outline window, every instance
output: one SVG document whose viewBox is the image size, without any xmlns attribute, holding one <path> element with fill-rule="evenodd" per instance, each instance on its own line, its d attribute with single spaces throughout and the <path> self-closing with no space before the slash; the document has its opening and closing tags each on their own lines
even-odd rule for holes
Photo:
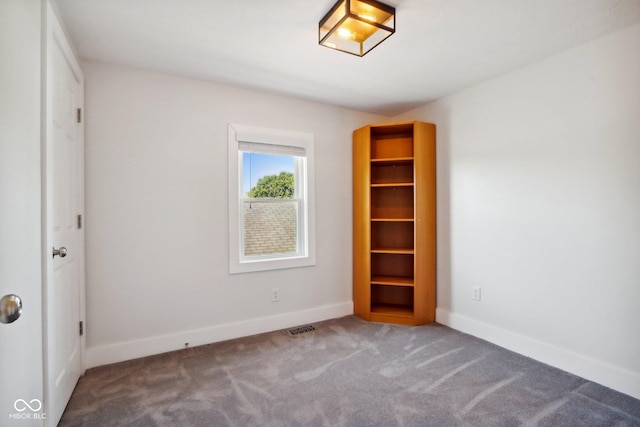
<svg viewBox="0 0 640 427">
<path fill-rule="evenodd" d="M 230 273 L 237 273 L 315 265 L 315 234 L 313 184 L 313 134 L 233 124 L 228 125 L 229 197 L 229 227 Z"/>
</svg>

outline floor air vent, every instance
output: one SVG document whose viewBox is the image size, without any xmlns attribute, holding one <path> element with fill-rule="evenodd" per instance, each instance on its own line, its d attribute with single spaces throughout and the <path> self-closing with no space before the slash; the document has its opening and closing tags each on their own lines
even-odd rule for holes
<svg viewBox="0 0 640 427">
<path fill-rule="evenodd" d="M 303 326 L 290 329 L 287 330 L 287 334 L 291 336 L 293 336 L 305 333 L 311 332 L 316 330 L 315 326 L 310 325 L 306 325 L 308 326 Z"/>
</svg>

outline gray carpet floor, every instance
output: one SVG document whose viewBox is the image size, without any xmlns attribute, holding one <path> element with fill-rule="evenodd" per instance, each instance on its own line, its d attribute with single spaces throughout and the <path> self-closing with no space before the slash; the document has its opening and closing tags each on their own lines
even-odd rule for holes
<svg viewBox="0 0 640 427">
<path fill-rule="evenodd" d="M 640 401 L 578 377 L 437 324 L 417 327 L 372 323 L 351 316 L 313 324 L 317 330 L 293 336 L 278 331 L 159 355 L 91 369 L 80 380 L 61 421 L 62 426 L 456 426 L 640 426 Z"/>
</svg>

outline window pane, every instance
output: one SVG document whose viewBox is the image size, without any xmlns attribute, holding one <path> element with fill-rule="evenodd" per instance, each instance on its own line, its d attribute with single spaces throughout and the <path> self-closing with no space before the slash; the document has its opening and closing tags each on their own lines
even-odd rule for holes
<svg viewBox="0 0 640 427">
<path fill-rule="evenodd" d="M 244 197 L 259 198 L 290 198 L 294 197 L 294 190 L 295 186 L 294 177 L 295 156 L 265 154 L 253 152 L 243 152 L 243 174 L 242 178 L 243 182 L 242 186 Z"/>
<path fill-rule="evenodd" d="M 298 239 L 297 233 L 298 227 L 298 200 L 292 200 L 272 201 L 247 200 L 243 202 L 243 228 L 244 256 L 253 256 L 285 254 L 294 255 L 298 253 L 297 243 Z"/>
<path fill-rule="evenodd" d="M 292 199 L 296 196 L 296 156 L 267 153 L 263 152 L 242 152 L 243 179 L 242 190 L 242 253 L 244 257 L 285 256 L 298 255 L 299 200 Z"/>
</svg>

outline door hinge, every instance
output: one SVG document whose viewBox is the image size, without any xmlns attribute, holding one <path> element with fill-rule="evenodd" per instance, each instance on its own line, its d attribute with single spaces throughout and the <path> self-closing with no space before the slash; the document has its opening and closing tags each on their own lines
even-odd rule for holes
<svg viewBox="0 0 640 427">
<path fill-rule="evenodd" d="M 82 123 L 82 110 L 81 108 L 77 108 L 77 123 Z"/>
<path fill-rule="evenodd" d="M 80 321 L 79 324 L 79 335 L 82 336 L 84 332 L 83 321 Z"/>
<path fill-rule="evenodd" d="M 77 216 L 77 229 L 82 229 L 82 216 L 83 215 L 79 214 Z"/>
</svg>

